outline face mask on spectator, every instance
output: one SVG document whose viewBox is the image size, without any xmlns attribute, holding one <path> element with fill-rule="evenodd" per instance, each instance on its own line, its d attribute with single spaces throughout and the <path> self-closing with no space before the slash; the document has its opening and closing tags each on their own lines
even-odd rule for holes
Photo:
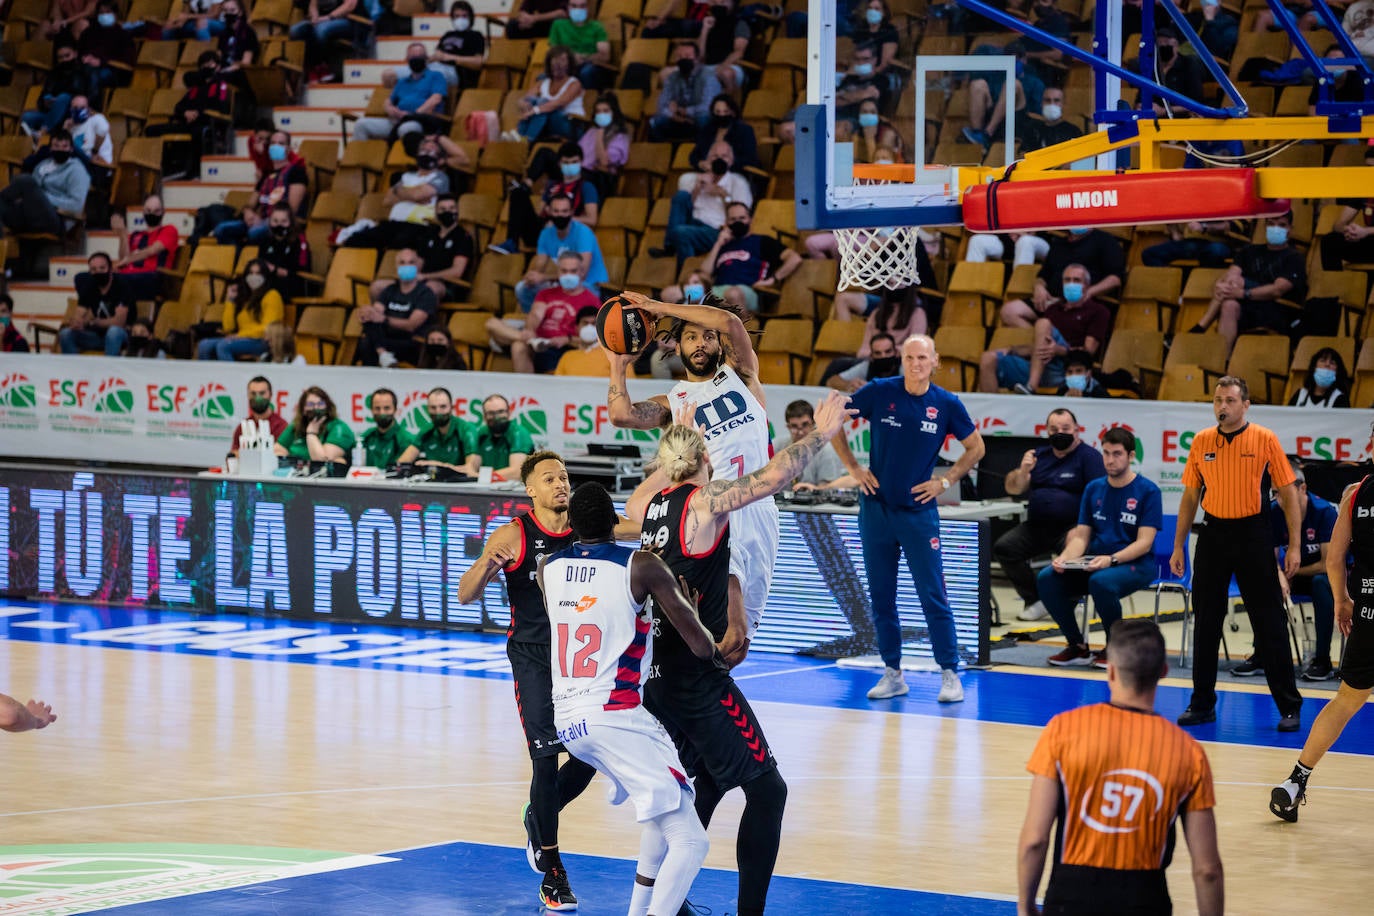
<svg viewBox="0 0 1374 916">
<path fill-rule="evenodd" d="M 285 224 L 270 224 L 270 230 L 273 235 L 278 238 L 284 238 L 289 234 L 290 226 Z"/>
<path fill-rule="evenodd" d="M 579 274 L 575 273 L 562 273 L 559 277 L 559 283 L 562 288 L 567 291 L 571 291 L 577 288 L 581 283 L 581 278 Z"/>
<path fill-rule="evenodd" d="M 1278 246 L 1287 244 L 1289 231 L 1287 227 L 1271 225 L 1267 225 L 1265 229 L 1266 240 L 1269 245 Z"/>
<path fill-rule="evenodd" d="M 1051 447 L 1057 451 L 1064 451 L 1071 447 L 1076 439 L 1076 435 L 1069 433 L 1054 433 L 1048 436 L 1048 441 Z"/>
<path fill-rule="evenodd" d="M 678 71 L 682 79 L 690 79 L 694 68 L 694 60 L 685 58 L 678 60 L 677 65 Z"/>
<path fill-rule="evenodd" d="M 316 408 L 316 409 L 306 411 L 308 419 L 315 420 L 328 420 L 329 412 L 327 408 Z"/>
<path fill-rule="evenodd" d="M 256 290 L 263 286 L 266 281 L 266 277 L 262 274 L 258 273 L 254 273 L 245 275 L 245 284 L 252 290 Z"/>
<path fill-rule="evenodd" d="M 580 174 L 582 167 L 580 162 L 565 162 L 560 164 L 561 173 L 566 178 L 572 178 L 576 177 Z"/>
<path fill-rule="evenodd" d="M 163 217 L 163 213 L 153 213 L 144 211 L 144 224 L 150 228 L 156 228 L 161 224 Z"/>
<path fill-rule="evenodd" d="M 1090 231 L 1090 227 L 1075 227 L 1068 230 L 1072 235 L 1081 237 Z"/>
<path fill-rule="evenodd" d="M 252 412 L 260 414 L 267 412 L 271 408 L 272 404 L 271 399 L 264 397 L 256 397 L 249 400 L 249 405 Z"/>
<path fill-rule="evenodd" d="M 404 283 L 414 282 L 417 278 L 418 274 L 418 269 L 417 265 L 411 264 L 397 266 L 397 276 L 400 281 Z"/>
<path fill-rule="evenodd" d="M 89 117 L 90 113 L 89 108 L 74 108 L 71 113 L 74 120 L 78 123 L 84 123 Z"/>
<path fill-rule="evenodd" d="M 736 239 L 742 238 L 749 234 L 750 227 L 748 223 L 743 221 L 732 221 L 729 225 L 730 230 Z"/>
<path fill-rule="evenodd" d="M 570 225 L 572 218 L 571 216 L 552 216 L 551 221 L 555 228 L 561 232 L 567 229 Z"/>
<path fill-rule="evenodd" d="M 66 163 L 71 157 L 71 152 L 68 150 L 52 150 L 52 157 L 53 161 L 60 165 Z"/>
<path fill-rule="evenodd" d="M 588 17 L 588 10 L 585 8 L 570 8 L 568 11 L 568 17 L 573 23 L 580 24 L 585 22 Z"/>
<path fill-rule="evenodd" d="M 6 328 L 10 326 L 11 320 L 10 315 L 0 315 L 0 328 Z"/>
<path fill-rule="evenodd" d="M 98 14 L 97 21 L 101 27 L 108 28 L 115 25 L 116 17 L 114 13 L 106 12 Z"/>
<path fill-rule="evenodd" d="M 274 143 L 269 145 L 268 150 L 269 159 L 274 162 L 280 162 L 286 159 L 287 155 L 287 149 L 285 145 Z"/>
<path fill-rule="evenodd" d="M 711 160 L 711 171 L 717 176 L 724 176 L 729 170 L 729 164 L 726 160 L 719 158 Z"/>
<path fill-rule="evenodd" d="M 1084 293 L 1084 285 L 1076 281 L 1063 282 L 1063 292 L 1064 298 L 1067 302 L 1074 303 L 1082 300 Z"/>
<path fill-rule="evenodd" d="M 1050 103 L 1042 106 L 1042 115 L 1046 121 L 1056 121 L 1060 119 L 1062 115 L 1062 107 L 1057 104 Z"/>
<path fill-rule="evenodd" d="M 432 425 L 442 430 L 448 426 L 452 418 L 452 414 L 437 414 L 431 411 L 428 415 Z"/>
<path fill-rule="evenodd" d="M 455 31 L 467 31 L 471 26 L 471 19 L 466 16 L 461 16 L 459 17 L 455 17 L 452 21 L 452 26 Z"/>
<path fill-rule="evenodd" d="M 413 57 L 408 59 L 408 65 L 410 70 L 415 74 L 423 73 L 427 67 L 427 59 L 424 57 Z"/>
<path fill-rule="evenodd" d="M 510 428 L 510 417 L 498 417 L 487 421 L 487 431 L 494 436 L 499 436 Z"/>
<path fill-rule="evenodd" d="M 598 334 L 595 325 L 589 324 L 581 327 L 578 333 L 579 339 L 584 343 L 588 345 L 595 344 L 598 340 Z"/>
<path fill-rule="evenodd" d="M 1161 62 L 1167 63 L 1173 60 L 1176 56 L 1177 50 L 1173 45 L 1160 45 L 1158 48 L 1158 57 Z"/>
<path fill-rule="evenodd" d="M 865 19 L 868 24 L 873 25 L 881 24 L 883 17 L 883 10 L 870 8 L 865 11 Z"/>
<path fill-rule="evenodd" d="M 1064 381 L 1068 389 L 1081 392 L 1086 390 L 1089 377 L 1085 374 L 1074 374 L 1072 375 L 1066 375 Z"/>
<path fill-rule="evenodd" d="M 898 374 L 900 366 L 900 357 L 896 356 L 871 358 L 869 364 L 868 377 L 871 379 L 892 377 Z"/>
<path fill-rule="evenodd" d="M 879 122 L 879 117 L 877 113 L 871 112 L 861 112 L 858 116 L 858 122 L 861 128 L 872 128 L 877 126 Z"/>
<path fill-rule="evenodd" d="M 719 129 L 725 129 L 729 127 L 733 124 L 735 119 L 733 113 L 726 113 L 724 114 L 717 114 L 713 116 L 713 122 L 715 127 Z"/>
<path fill-rule="evenodd" d="M 432 170 L 437 166 L 438 162 L 437 157 L 429 153 L 422 153 L 416 156 L 416 161 L 418 168 L 425 171 Z"/>
<path fill-rule="evenodd" d="M 612 114 L 609 112 L 596 112 L 594 116 L 594 122 L 596 126 L 603 129 L 609 127 L 612 122 Z"/>
<path fill-rule="evenodd" d="M 874 68 L 872 63 L 864 62 L 862 63 L 856 63 L 853 68 L 856 75 L 862 77 L 866 77 L 872 75 Z"/>
<path fill-rule="evenodd" d="M 704 298 L 705 292 L 705 288 L 703 284 L 699 283 L 689 283 L 683 287 L 684 298 L 688 302 L 699 302 Z"/>
<path fill-rule="evenodd" d="M 437 361 L 446 355 L 448 348 L 446 344 L 438 343 L 427 343 L 425 348 L 428 355 L 433 359 Z"/>
<path fill-rule="evenodd" d="M 446 228 L 454 226 L 458 220 L 458 214 L 454 211 L 446 211 L 436 212 L 436 218 L 439 224 Z"/>
<path fill-rule="evenodd" d="M 1313 379 L 1316 385 L 1321 388 L 1330 388 L 1335 384 L 1337 375 L 1335 370 L 1329 368 L 1321 367 L 1314 370 L 1313 375 Z"/>
</svg>

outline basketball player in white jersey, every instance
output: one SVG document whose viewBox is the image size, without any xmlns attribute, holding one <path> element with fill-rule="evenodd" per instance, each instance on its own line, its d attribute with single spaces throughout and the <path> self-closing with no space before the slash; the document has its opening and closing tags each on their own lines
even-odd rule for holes
<svg viewBox="0 0 1374 916">
<path fill-rule="evenodd" d="M 693 807 L 693 792 L 677 754 L 662 726 L 642 705 L 643 684 L 653 660 L 654 616 L 645 605 L 651 595 L 661 616 L 703 664 L 726 670 L 713 641 L 668 566 L 654 554 L 613 543 L 618 518 L 609 495 L 599 484 L 587 483 L 575 490 L 569 501 L 569 519 L 577 541 L 546 559 L 537 571 L 552 632 L 551 655 L 554 712 L 559 740 L 572 755 L 599 770 L 611 781 L 611 804 L 632 800 L 643 829 L 629 916 L 676 916 L 709 849 L 707 835 Z"/>
<path fill-rule="evenodd" d="M 688 402 L 696 405 L 696 424 L 703 428 L 715 480 L 736 480 L 763 467 L 769 460 L 771 448 L 763 387 L 758 379 L 758 361 L 748 332 L 738 315 L 720 300 L 709 294 L 702 304 L 667 304 L 628 290 L 621 297 L 657 317 L 674 320 L 668 335 L 678 343 L 687 375 L 667 396 L 657 395 L 647 401 L 632 402 L 626 388 L 626 370 L 635 358 L 608 353 L 611 369 L 608 394 L 609 417 L 613 425 L 624 428 L 649 429 L 670 426 L 675 411 Z M 731 668 L 743 660 L 766 605 L 779 538 L 778 510 L 772 500 L 761 500 L 732 513 L 731 525 L 734 548 L 730 556 L 729 626 L 719 646 Z"/>
</svg>

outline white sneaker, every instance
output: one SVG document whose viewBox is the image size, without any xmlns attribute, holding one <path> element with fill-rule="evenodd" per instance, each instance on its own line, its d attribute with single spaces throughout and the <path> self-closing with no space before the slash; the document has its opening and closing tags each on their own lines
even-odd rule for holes
<svg viewBox="0 0 1374 916">
<path fill-rule="evenodd" d="M 379 366 L 384 369 L 393 367 L 397 365 L 399 361 L 397 357 L 388 350 L 383 349 L 379 349 L 377 354 Z"/>
<path fill-rule="evenodd" d="M 942 672 L 942 685 L 936 700 L 941 703 L 949 703 L 962 702 L 964 698 L 964 693 L 961 681 L 956 671 L 945 668 Z"/>
<path fill-rule="evenodd" d="M 532 350 L 536 352 L 542 352 L 550 347 L 550 339 L 539 337 L 530 339 L 529 344 Z"/>
<path fill-rule="evenodd" d="M 904 678 L 902 670 L 888 667 L 877 685 L 867 692 L 868 699 L 873 700 L 886 699 L 907 694 L 910 690 Z"/>
<path fill-rule="evenodd" d="M 1017 615 L 1017 619 L 1023 621 L 1037 621 L 1047 618 L 1049 615 L 1048 611 L 1043 602 L 1037 600 L 1036 602 L 1028 606 Z"/>
</svg>

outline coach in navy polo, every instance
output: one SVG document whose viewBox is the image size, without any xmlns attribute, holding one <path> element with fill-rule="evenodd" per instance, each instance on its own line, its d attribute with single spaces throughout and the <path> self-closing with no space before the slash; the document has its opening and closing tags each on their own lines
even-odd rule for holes
<svg viewBox="0 0 1374 916">
<path fill-rule="evenodd" d="M 841 433 L 833 442 L 848 471 L 858 479 L 863 489 L 859 525 L 879 652 L 886 667 L 881 681 L 867 694 L 870 699 L 884 699 L 908 693 L 901 665 L 901 627 L 896 606 L 899 555 L 905 555 L 926 619 L 935 658 L 943 671 L 939 702 L 960 702 L 964 695 L 957 671 L 959 661 L 954 621 L 944 586 L 936 497 L 956 484 L 983 457 L 985 446 L 960 399 L 929 381 L 940 360 L 932 338 L 917 334 L 902 343 L 902 375 L 871 381 L 853 393 L 850 406 L 870 423 L 870 468 L 859 467 Z M 949 435 L 960 441 L 964 451 L 954 466 L 936 478 L 933 471 L 942 446 Z"/>
<path fill-rule="evenodd" d="M 1106 651 L 1090 652 L 1076 618 L 1077 601 L 1088 594 L 1109 640 L 1111 627 L 1122 618 L 1121 598 L 1152 583 L 1158 573 L 1153 544 L 1163 521 L 1161 492 L 1155 483 L 1133 472 L 1129 464 L 1137 446 L 1133 432 L 1117 426 L 1103 434 L 1101 457 L 1107 475 L 1088 482 L 1081 499 L 1077 525 L 1069 532 L 1062 552 L 1040 571 L 1037 582 L 1039 597 L 1068 640 L 1067 648 L 1047 659 L 1052 666 L 1106 666 Z M 1069 569 L 1065 564 L 1092 558 L 1086 569 Z"/>
</svg>

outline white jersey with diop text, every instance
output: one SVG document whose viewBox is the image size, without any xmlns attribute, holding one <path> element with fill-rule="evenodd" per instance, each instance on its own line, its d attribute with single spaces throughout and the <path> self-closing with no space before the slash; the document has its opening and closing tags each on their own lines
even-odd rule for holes
<svg viewBox="0 0 1374 916">
<path fill-rule="evenodd" d="M 765 466 L 770 459 L 770 441 L 766 412 L 739 374 L 729 365 L 723 364 L 710 380 L 698 382 L 681 381 L 674 386 L 669 395 L 670 408 L 674 411 L 688 403 L 696 404 L 696 422 L 703 430 L 714 479 L 735 480 Z"/>
<path fill-rule="evenodd" d="M 652 659 L 652 614 L 645 609 L 645 602 L 635 602 L 631 589 L 630 564 L 636 549 L 611 543 L 584 544 L 576 542 L 546 559 L 543 572 L 544 597 L 551 628 L 552 698 L 559 713 L 581 708 L 628 709 L 641 705 L 643 683 Z"/>
</svg>

